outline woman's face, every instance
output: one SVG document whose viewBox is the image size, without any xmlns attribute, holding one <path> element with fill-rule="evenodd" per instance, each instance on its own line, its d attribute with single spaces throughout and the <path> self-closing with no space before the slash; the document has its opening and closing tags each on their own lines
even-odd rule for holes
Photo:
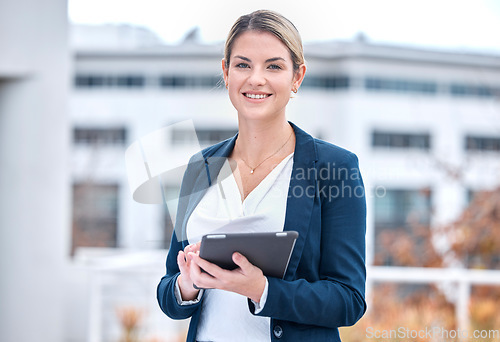
<svg viewBox="0 0 500 342">
<path fill-rule="evenodd" d="M 237 110 L 240 119 L 253 120 L 271 120 L 285 114 L 285 109 L 290 97 L 292 89 L 298 89 L 305 73 L 305 65 L 300 66 L 298 72 L 294 72 L 290 53 L 287 47 L 276 37 L 272 33 L 257 31 L 248 31 L 241 34 L 233 44 L 229 66 L 226 68 L 224 59 L 222 63 L 224 79 L 228 87 L 229 96 L 233 105 Z"/>
</svg>

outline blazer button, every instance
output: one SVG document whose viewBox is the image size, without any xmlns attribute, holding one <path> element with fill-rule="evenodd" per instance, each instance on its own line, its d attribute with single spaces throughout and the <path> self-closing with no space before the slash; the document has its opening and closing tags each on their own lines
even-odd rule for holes
<svg viewBox="0 0 500 342">
<path fill-rule="evenodd" d="M 273 330 L 274 336 L 279 339 L 283 336 L 283 330 L 281 326 L 277 325 L 276 325 Z"/>
</svg>

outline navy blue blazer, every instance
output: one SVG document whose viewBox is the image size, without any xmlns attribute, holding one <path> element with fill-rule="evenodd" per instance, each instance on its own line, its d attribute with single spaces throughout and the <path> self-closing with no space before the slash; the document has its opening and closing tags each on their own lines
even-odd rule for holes
<svg viewBox="0 0 500 342">
<path fill-rule="evenodd" d="M 366 204 L 363 182 L 359 170 L 357 157 L 353 153 L 334 145 L 314 138 L 290 122 L 295 132 L 296 140 L 294 160 L 287 201 L 284 229 L 298 231 L 299 235 L 285 275 L 283 279 L 268 277 L 269 284 L 267 301 L 263 309 L 258 315 L 271 318 L 271 337 L 273 341 L 340 341 L 338 327 L 353 325 L 361 318 L 367 308 L 364 296 L 366 279 L 365 258 Z M 234 148 L 236 136 L 205 149 L 191 158 L 182 181 L 175 228 L 166 262 L 166 275 L 162 277 L 157 289 L 157 299 L 164 313 L 174 319 L 191 318 L 187 341 L 195 341 L 203 296 L 198 304 L 183 306 L 178 304 L 174 294 L 174 287 L 179 271 L 176 259 L 178 252 L 188 244 L 185 231 L 188 218 L 207 190 L 215 181 L 224 162 Z M 254 306 L 249 299 L 249 310 L 254 314 Z"/>
</svg>

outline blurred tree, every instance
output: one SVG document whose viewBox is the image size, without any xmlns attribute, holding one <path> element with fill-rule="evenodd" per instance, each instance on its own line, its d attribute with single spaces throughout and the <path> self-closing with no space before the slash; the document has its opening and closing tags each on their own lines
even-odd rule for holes
<svg viewBox="0 0 500 342">
<path fill-rule="evenodd" d="M 500 269 L 500 187 L 490 191 L 484 191 L 476 193 L 468 207 L 457 221 L 443 229 L 451 244 L 450 249 L 447 253 L 452 253 L 454 257 L 461 261 L 464 267 L 470 268 L 493 269 Z"/>
<path fill-rule="evenodd" d="M 410 223 L 411 228 L 389 229 L 381 231 L 378 237 L 378 243 L 381 247 L 374 259 L 374 265 L 384 265 L 389 258 L 394 266 L 427 267 L 446 267 L 459 264 L 466 268 L 500 269 L 500 187 L 492 190 L 479 192 L 474 195 L 469 205 L 455 222 L 442 227 L 431 227 L 420 224 L 416 221 Z M 401 338 L 368 338 L 370 331 L 391 331 L 400 328 L 419 330 L 429 327 L 439 327 L 450 330 L 456 329 L 454 306 L 440 287 L 433 284 L 425 285 L 378 284 L 374 287 L 370 310 L 354 328 L 341 328 L 341 336 L 348 341 L 401 341 Z M 495 330 L 498 334 L 500 325 L 500 317 L 497 313 L 500 303 L 500 286 L 474 286 L 472 287 L 470 307 L 471 330 Z M 480 341 L 500 341 L 500 336 L 498 335 Z M 416 337 L 412 341 L 432 341 L 432 339 Z M 436 240 L 447 243 L 440 243 L 440 249 L 436 248 Z"/>
<path fill-rule="evenodd" d="M 374 265 L 380 265 L 390 256 L 395 266 L 430 267 L 448 267 L 452 264 L 459 264 L 466 268 L 500 269 L 500 187 L 490 191 L 482 191 L 475 194 L 471 202 L 456 221 L 443 227 L 431 227 L 415 223 L 410 223 L 410 230 L 404 228 L 385 230 L 380 233 L 378 242 L 382 247 L 375 257 Z M 435 246 L 435 236 L 445 240 L 447 247 L 443 250 L 438 250 Z"/>
<path fill-rule="evenodd" d="M 445 296 L 434 286 L 419 286 L 384 283 L 376 285 L 373 290 L 374 295 L 371 301 L 368 313 L 353 327 L 339 329 L 343 340 L 351 342 L 374 341 L 400 341 L 429 342 L 436 341 L 426 335 L 418 336 L 413 334 L 427 328 L 438 327 L 449 331 L 455 328 L 454 311 L 454 306 L 446 300 Z M 447 341 L 442 338 L 442 342 Z"/>
</svg>

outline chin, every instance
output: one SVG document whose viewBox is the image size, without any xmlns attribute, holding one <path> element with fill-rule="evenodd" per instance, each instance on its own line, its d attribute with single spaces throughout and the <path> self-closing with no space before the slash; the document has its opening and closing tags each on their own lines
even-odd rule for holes
<svg viewBox="0 0 500 342">
<path fill-rule="evenodd" d="M 241 113 L 238 114 L 239 118 L 244 119 L 242 120 L 262 121 L 264 122 L 276 119 L 276 118 L 281 115 L 275 114 L 273 114 L 260 111 L 258 112 L 254 111 L 248 112 Z"/>
</svg>

